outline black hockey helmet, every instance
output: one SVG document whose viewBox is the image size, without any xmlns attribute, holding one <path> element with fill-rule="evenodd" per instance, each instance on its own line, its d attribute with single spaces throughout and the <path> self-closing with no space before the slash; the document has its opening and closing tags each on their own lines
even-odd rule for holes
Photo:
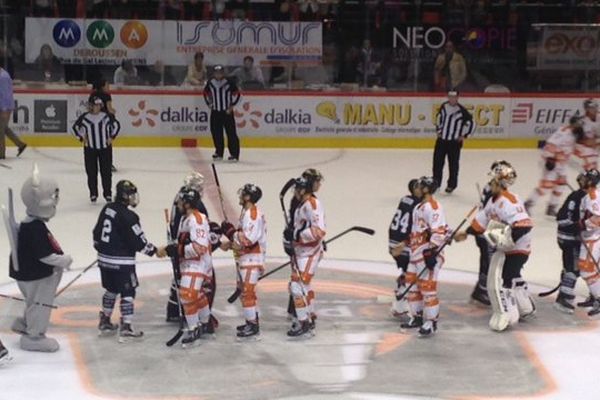
<svg viewBox="0 0 600 400">
<path fill-rule="evenodd" d="M 600 181 L 600 172 L 596 169 L 591 169 L 587 171 L 586 170 L 585 175 L 588 187 L 591 186 L 595 187 Z"/>
<path fill-rule="evenodd" d="M 183 187 L 179 194 L 179 198 L 180 200 L 183 204 L 187 204 L 193 208 L 197 208 L 197 206 L 199 202 L 201 197 L 199 192 L 197 190 L 185 187 Z"/>
<path fill-rule="evenodd" d="M 119 202 L 132 207 L 136 207 L 139 202 L 139 197 L 137 187 L 131 181 L 127 180 L 122 180 L 117 183 L 116 188 L 116 194 L 115 201 Z"/>
<path fill-rule="evenodd" d="M 587 180 L 586 173 L 584 172 L 582 172 L 577 175 L 576 180 L 578 184 L 580 189 L 585 189 L 587 186 Z"/>
<path fill-rule="evenodd" d="M 434 194 L 438 187 L 438 186 L 435 180 L 432 176 L 423 176 L 419 179 L 418 183 L 421 188 L 424 188 L 428 189 L 428 193 L 430 194 Z"/>
<path fill-rule="evenodd" d="M 238 190 L 238 194 L 241 196 L 249 196 L 249 201 L 254 204 L 255 204 L 261 199 L 262 195 L 262 190 L 257 186 L 253 184 L 248 183 Z"/>
<path fill-rule="evenodd" d="M 304 177 L 300 177 L 295 179 L 294 188 L 296 190 L 304 190 L 307 192 L 312 193 L 313 186 L 311 182 L 307 179 Z"/>
<path fill-rule="evenodd" d="M 416 179 L 411 179 L 408 184 L 408 189 L 411 194 L 413 194 L 415 189 L 418 185 L 419 183 L 419 179 L 414 178 Z"/>
</svg>

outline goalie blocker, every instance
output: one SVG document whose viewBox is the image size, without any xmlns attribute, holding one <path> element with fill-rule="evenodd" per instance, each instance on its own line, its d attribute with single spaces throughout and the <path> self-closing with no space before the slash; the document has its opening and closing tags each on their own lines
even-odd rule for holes
<svg viewBox="0 0 600 400">
<path fill-rule="evenodd" d="M 492 197 L 485 206 L 478 213 L 467 230 L 456 234 L 455 240 L 459 242 L 465 240 L 468 234 L 476 235 L 482 234 L 495 251 L 490 263 L 487 285 L 493 312 L 489 325 L 492 330 L 501 331 L 523 319 L 533 316 L 535 312 L 535 305 L 527 290 L 527 284 L 521 276 L 521 271 L 529 256 L 531 249 L 531 236 L 532 222 L 522 202 L 517 195 L 509 191 L 508 187 L 513 184 L 517 176 L 513 167 L 506 165 L 499 165 L 490 172 L 491 177 L 490 186 Z"/>
</svg>

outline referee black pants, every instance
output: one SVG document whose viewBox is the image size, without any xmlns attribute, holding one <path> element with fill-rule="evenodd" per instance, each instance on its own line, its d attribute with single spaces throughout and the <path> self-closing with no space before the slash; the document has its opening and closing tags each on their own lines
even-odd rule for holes
<svg viewBox="0 0 600 400">
<path fill-rule="evenodd" d="M 435 144 L 433 159 L 433 176 L 439 187 L 441 187 L 441 183 L 442 179 L 444 166 L 446 158 L 448 159 L 449 169 L 449 177 L 446 186 L 453 189 L 457 187 L 458 181 L 460 154 L 462 146 L 462 142 L 451 140 L 445 140 L 438 138 Z"/>
<path fill-rule="evenodd" d="M 90 197 L 98 197 L 98 169 L 100 172 L 103 190 L 103 197 L 112 197 L 111 184 L 112 186 L 112 174 L 111 170 L 112 162 L 112 146 L 102 149 L 94 149 L 86 146 L 84 149 L 84 156 L 85 168 L 87 176 L 87 180 Z"/>
<path fill-rule="evenodd" d="M 224 149 L 224 143 L 223 128 L 227 136 L 228 149 L 231 156 L 239 160 L 240 148 L 239 139 L 237 135 L 235 120 L 232 112 L 231 115 L 225 111 L 212 111 L 210 117 L 210 127 L 216 154 L 221 157 L 223 157 Z"/>
</svg>

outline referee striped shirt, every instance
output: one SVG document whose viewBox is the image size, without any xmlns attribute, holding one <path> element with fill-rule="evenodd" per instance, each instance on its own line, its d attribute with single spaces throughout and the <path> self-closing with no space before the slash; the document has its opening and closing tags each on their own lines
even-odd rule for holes
<svg viewBox="0 0 600 400">
<path fill-rule="evenodd" d="M 240 100 L 240 94 L 236 85 L 232 82 L 225 78 L 220 80 L 213 78 L 207 82 L 204 91 L 204 99 L 209 108 L 214 111 L 225 111 L 231 107 L 235 106 Z"/>
<path fill-rule="evenodd" d="M 96 114 L 86 112 L 79 117 L 73 126 L 73 131 L 80 141 L 84 141 L 86 147 L 99 150 L 104 149 L 110 146 L 112 141 L 118 134 L 120 130 L 120 123 L 113 117 L 103 112 Z"/>
<path fill-rule="evenodd" d="M 442 140 L 455 141 L 468 136 L 473 133 L 475 126 L 472 115 L 461 104 L 452 105 L 448 102 L 444 102 L 441 106 L 436 119 L 436 130 L 439 136 Z"/>
</svg>

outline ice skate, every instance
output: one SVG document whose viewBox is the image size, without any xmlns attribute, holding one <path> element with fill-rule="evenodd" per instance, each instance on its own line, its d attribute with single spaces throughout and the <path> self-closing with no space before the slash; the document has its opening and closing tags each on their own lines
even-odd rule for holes
<svg viewBox="0 0 600 400">
<path fill-rule="evenodd" d="M 559 293 L 553 306 L 557 311 L 567 314 L 573 314 L 574 312 L 575 308 L 571 302 L 565 298 L 565 296 L 561 293 Z"/>
<path fill-rule="evenodd" d="M 128 323 L 121 322 L 119 329 L 119 340 L 118 338 L 119 343 L 125 343 L 133 341 L 142 339 L 144 334 L 142 331 L 135 331 L 132 326 L 132 324 Z"/>
<path fill-rule="evenodd" d="M 470 303 L 474 305 L 483 306 L 491 306 L 491 303 L 488 295 L 487 290 L 478 285 L 476 285 L 470 297 Z"/>
<path fill-rule="evenodd" d="M 418 331 L 419 337 L 424 338 L 430 337 L 434 335 L 437 331 L 437 321 L 426 320 L 423 324 Z"/>
<path fill-rule="evenodd" d="M 202 325 L 198 325 L 193 329 L 188 329 L 184 334 L 184 336 L 181 341 L 182 348 L 190 348 L 198 345 L 202 335 Z"/>
<path fill-rule="evenodd" d="M 400 327 L 404 329 L 408 329 L 419 328 L 423 325 L 423 319 L 421 315 L 417 315 L 415 316 L 411 316 L 409 320 L 409 321 L 400 324 Z"/>
<path fill-rule="evenodd" d="M 12 358 L 9 353 L 7 349 L 4 347 L 2 343 L 0 343 L 0 366 L 4 365 L 12 360 Z"/>
<path fill-rule="evenodd" d="M 597 317 L 600 313 L 600 299 L 594 299 L 594 302 L 592 308 L 588 313 L 588 316 L 593 317 Z"/>
<path fill-rule="evenodd" d="M 292 327 L 287 333 L 288 339 L 293 340 L 304 339 L 308 339 L 314 336 L 314 335 L 311 329 L 310 323 L 307 319 L 306 321 L 301 321 L 296 325 L 292 325 Z"/>
<path fill-rule="evenodd" d="M 241 330 L 238 330 L 236 335 L 238 341 L 256 341 L 260 340 L 260 331 L 258 323 L 254 323 L 247 321 Z"/>
<path fill-rule="evenodd" d="M 101 336 L 108 336 L 117 333 L 118 325 L 111 323 L 110 316 L 108 316 L 102 311 L 99 312 L 98 335 Z"/>
<path fill-rule="evenodd" d="M 577 307 L 586 308 L 593 307 L 594 303 L 594 299 L 592 295 L 589 295 L 584 301 L 580 302 L 577 303 Z"/>
</svg>

